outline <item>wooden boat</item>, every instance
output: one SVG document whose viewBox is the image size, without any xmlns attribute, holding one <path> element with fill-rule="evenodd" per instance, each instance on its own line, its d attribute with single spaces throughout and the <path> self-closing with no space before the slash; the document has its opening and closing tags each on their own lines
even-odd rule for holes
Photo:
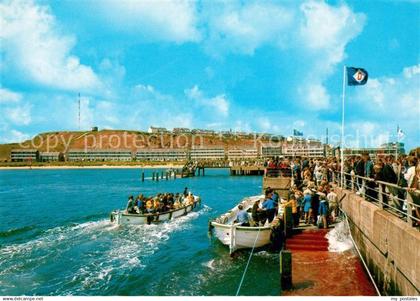
<svg viewBox="0 0 420 301">
<path fill-rule="evenodd" d="M 181 207 L 173 210 L 160 213 L 144 214 L 129 213 L 125 210 L 116 210 L 110 213 L 110 221 L 119 225 L 131 224 L 138 225 L 145 224 L 158 223 L 168 221 L 185 215 L 197 208 L 198 208 L 201 203 L 200 197 L 194 195 L 194 200 L 193 204 L 186 206 Z"/>
<path fill-rule="evenodd" d="M 267 221 L 264 226 L 242 226 L 239 224 L 233 224 L 233 222 L 236 218 L 238 211 L 238 204 L 237 206 L 209 223 L 214 235 L 225 245 L 229 246 L 230 254 L 239 249 L 258 247 L 262 247 L 271 243 L 270 239 L 272 230 L 272 224 L 278 221 L 276 219 L 269 225 Z M 240 203 L 248 213 L 251 221 L 252 220 L 251 215 L 249 212 L 252 208 L 253 204 L 259 199 L 264 199 L 263 195 L 246 198 Z"/>
</svg>

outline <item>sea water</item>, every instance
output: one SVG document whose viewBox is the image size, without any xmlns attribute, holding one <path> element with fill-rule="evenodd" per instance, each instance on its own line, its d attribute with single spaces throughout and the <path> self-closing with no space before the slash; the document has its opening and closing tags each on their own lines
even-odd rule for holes
<svg viewBox="0 0 420 301">
<path fill-rule="evenodd" d="M 0 295 L 235 295 L 248 259 L 250 251 L 241 251 L 233 257 L 229 257 L 229 249 L 208 234 L 208 221 L 233 207 L 244 197 L 261 193 L 262 178 L 257 176 L 230 177 L 228 169 L 206 169 L 205 176 L 184 179 L 151 181 L 150 177 L 155 170 L 125 169 L 64 169 L 60 170 L 0 170 Z M 153 195 L 160 192 L 182 192 L 185 187 L 202 198 L 202 205 L 198 210 L 178 219 L 161 224 L 140 226 L 116 226 L 109 222 L 109 214 L 112 210 L 126 207 L 128 195 Z M 241 289 L 240 295 L 280 295 L 280 288 L 278 255 L 263 250 L 256 252 L 252 258 Z M 147 181 L 141 182 L 141 174 L 144 170 Z"/>
</svg>

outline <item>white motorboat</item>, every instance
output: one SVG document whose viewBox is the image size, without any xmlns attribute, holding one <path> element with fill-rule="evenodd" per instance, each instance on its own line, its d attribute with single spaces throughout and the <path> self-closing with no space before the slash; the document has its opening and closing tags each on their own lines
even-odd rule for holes
<svg viewBox="0 0 420 301">
<path fill-rule="evenodd" d="M 192 204 L 175 209 L 168 211 L 157 213 L 143 214 L 129 213 L 125 210 L 116 210 L 110 213 L 110 221 L 119 225 L 131 224 L 138 225 L 145 224 L 158 223 L 168 221 L 185 215 L 197 208 L 200 205 L 201 201 L 200 197 L 194 195 L 194 200 L 193 204 Z"/>
<path fill-rule="evenodd" d="M 262 247 L 271 243 L 270 236 L 271 238 L 272 226 L 277 222 L 276 218 L 270 225 L 267 221 L 264 226 L 241 226 L 241 224 L 235 224 L 233 223 L 236 218 L 238 211 L 238 205 L 221 216 L 210 222 L 210 226 L 215 236 L 225 245 L 229 246 L 230 254 L 239 249 L 258 247 Z M 253 205 L 258 199 L 263 199 L 264 195 L 255 196 L 246 198 L 240 203 L 247 212 Z M 251 213 L 248 212 L 250 221 L 252 220 Z"/>
</svg>

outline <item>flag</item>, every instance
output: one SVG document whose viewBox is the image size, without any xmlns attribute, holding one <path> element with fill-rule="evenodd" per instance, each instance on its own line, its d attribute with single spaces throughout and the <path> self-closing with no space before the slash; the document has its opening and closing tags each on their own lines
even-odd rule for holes
<svg viewBox="0 0 420 301">
<path fill-rule="evenodd" d="M 293 136 L 303 136 L 303 132 L 297 131 L 299 130 L 294 129 L 293 132 Z"/>
<path fill-rule="evenodd" d="M 368 79 L 368 73 L 365 69 L 352 67 L 347 67 L 347 77 L 348 85 L 351 86 L 362 85 L 366 84 L 366 83 Z"/>
</svg>

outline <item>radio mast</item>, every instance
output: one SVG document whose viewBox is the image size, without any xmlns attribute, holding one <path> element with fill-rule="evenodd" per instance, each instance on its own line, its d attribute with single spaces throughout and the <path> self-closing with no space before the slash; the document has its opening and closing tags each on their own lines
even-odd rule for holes
<svg viewBox="0 0 420 301">
<path fill-rule="evenodd" d="M 81 108 L 80 95 L 80 91 L 78 94 L 78 124 L 79 132 L 81 128 L 80 123 L 80 116 Z"/>
</svg>

